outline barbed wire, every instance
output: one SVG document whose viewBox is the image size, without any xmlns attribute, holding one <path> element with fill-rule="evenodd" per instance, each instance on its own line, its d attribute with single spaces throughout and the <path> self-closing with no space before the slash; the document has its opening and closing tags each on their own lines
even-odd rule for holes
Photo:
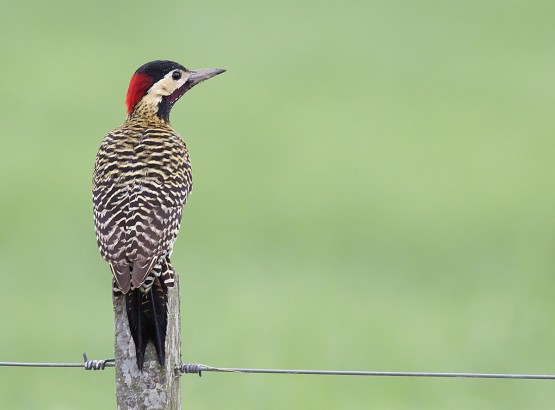
<svg viewBox="0 0 555 410">
<path fill-rule="evenodd" d="M 517 379 L 540 380 L 555 380 L 555 375 L 541 374 L 486 373 L 460 372 L 410 372 L 388 371 L 362 371 L 340 370 L 319 370 L 285 369 L 245 368 L 237 368 L 217 367 L 200 364 L 185 363 L 175 367 L 175 369 L 183 374 L 195 374 L 202 376 L 203 372 L 235 373 L 248 374 L 284 374 L 307 375 L 345 376 L 400 377 L 443 378 L 464 378 L 487 379 Z M 0 362 L 0 367 L 7 366 L 17 367 L 74 368 L 83 368 L 86 370 L 103 370 L 107 367 L 115 367 L 115 359 L 88 360 L 86 353 L 83 353 L 84 362 L 80 363 L 21 362 Z"/>
<path fill-rule="evenodd" d="M 441 378 L 470 378 L 493 379 L 515 379 L 548 380 L 555 380 L 555 375 L 531 374 L 514 374 L 492 373 L 472 373 L 450 372 L 406 372 L 384 371 L 369 371 L 315 370 L 283 369 L 242 368 L 225 368 L 209 366 L 201 364 L 183 364 L 177 367 L 180 372 L 187 374 L 197 374 L 201 376 L 203 372 L 216 372 L 254 374 L 285 374 L 308 375 L 347 376 L 363 376 L 386 377 L 418 377 Z"/>
<path fill-rule="evenodd" d="M 86 370 L 103 370 L 107 367 L 115 367 L 115 359 L 88 360 L 86 353 L 83 353 L 83 357 L 84 361 L 81 363 L 63 363 L 41 362 L 0 362 L 0 367 L 33 367 L 56 368 L 83 368 Z"/>
</svg>

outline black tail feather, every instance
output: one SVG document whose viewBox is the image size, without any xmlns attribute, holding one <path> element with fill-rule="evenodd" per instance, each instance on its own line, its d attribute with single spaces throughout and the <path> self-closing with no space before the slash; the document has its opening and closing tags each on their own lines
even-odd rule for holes
<svg viewBox="0 0 555 410">
<path fill-rule="evenodd" d="M 128 320 L 130 329 L 135 345 L 138 369 L 143 370 L 146 347 L 149 341 L 152 341 L 156 350 L 160 365 L 164 367 L 165 361 L 165 345 L 167 322 L 167 288 L 156 277 L 150 291 L 145 292 L 140 289 L 131 290 L 126 296 L 126 303 Z"/>
<path fill-rule="evenodd" d="M 165 344 L 167 325 L 167 290 L 157 277 L 150 291 L 147 295 L 147 301 L 144 302 L 143 309 L 147 318 L 147 325 L 150 337 L 155 347 L 161 367 L 165 365 Z"/>
<path fill-rule="evenodd" d="M 126 298 L 126 308 L 130 331 L 135 344 L 137 362 L 138 368 L 142 371 L 143 367 L 145 351 L 149 339 L 146 327 L 146 322 L 141 306 L 142 292 L 138 288 L 127 293 Z"/>
</svg>

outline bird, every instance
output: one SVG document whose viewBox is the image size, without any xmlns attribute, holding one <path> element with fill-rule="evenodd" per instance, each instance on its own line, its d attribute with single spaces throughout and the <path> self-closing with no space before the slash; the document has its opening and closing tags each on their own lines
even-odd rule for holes
<svg viewBox="0 0 555 410">
<path fill-rule="evenodd" d="M 218 68 L 190 70 L 175 62 L 166 60 L 155 60 L 140 66 L 131 77 L 126 97 L 127 115 L 122 125 L 110 132 L 104 137 L 95 159 L 92 183 L 93 212 L 96 237 L 101 256 L 108 262 L 112 272 L 112 290 L 115 296 L 125 295 L 126 311 L 130 330 L 135 346 L 137 366 L 142 372 L 147 344 L 153 342 L 161 367 L 165 365 L 165 341 L 166 337 L 168 288 L 175 286 L 176 274 L 169 257 L 180 228 L 183 208 L 193 187 L 191 163 L 186 143 L 170 124 L 170 112 L 175 103 L 194 86 L 226 71 Z"/>
</svg>

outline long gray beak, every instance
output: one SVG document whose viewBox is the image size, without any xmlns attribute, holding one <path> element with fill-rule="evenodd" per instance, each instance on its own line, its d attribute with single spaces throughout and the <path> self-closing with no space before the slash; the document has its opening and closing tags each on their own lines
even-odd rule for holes
<svg viewBox="0 0 555 410">
<path fill-rule="evenodd" d="M 226 71 L 225 69 L 212 68 L 203 69 L 190 70 L 191 74 L 187 81 L 191 87 L 201 82 L 211 78 Z"/>
</svg>

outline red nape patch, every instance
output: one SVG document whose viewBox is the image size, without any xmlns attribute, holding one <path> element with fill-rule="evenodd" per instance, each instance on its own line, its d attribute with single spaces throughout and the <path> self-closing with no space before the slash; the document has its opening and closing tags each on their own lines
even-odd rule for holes
<svg viewBox="0 0 555 410">
<path fill-rule="evenodd" d="M 127 93 L 126 99 L 127 111 L 128 114 L 131 114 L 135 106 L 153 84 L 152 78 L 143 72 L 139 74 L 134 74 L 131 79 Z"/>
</svg>

